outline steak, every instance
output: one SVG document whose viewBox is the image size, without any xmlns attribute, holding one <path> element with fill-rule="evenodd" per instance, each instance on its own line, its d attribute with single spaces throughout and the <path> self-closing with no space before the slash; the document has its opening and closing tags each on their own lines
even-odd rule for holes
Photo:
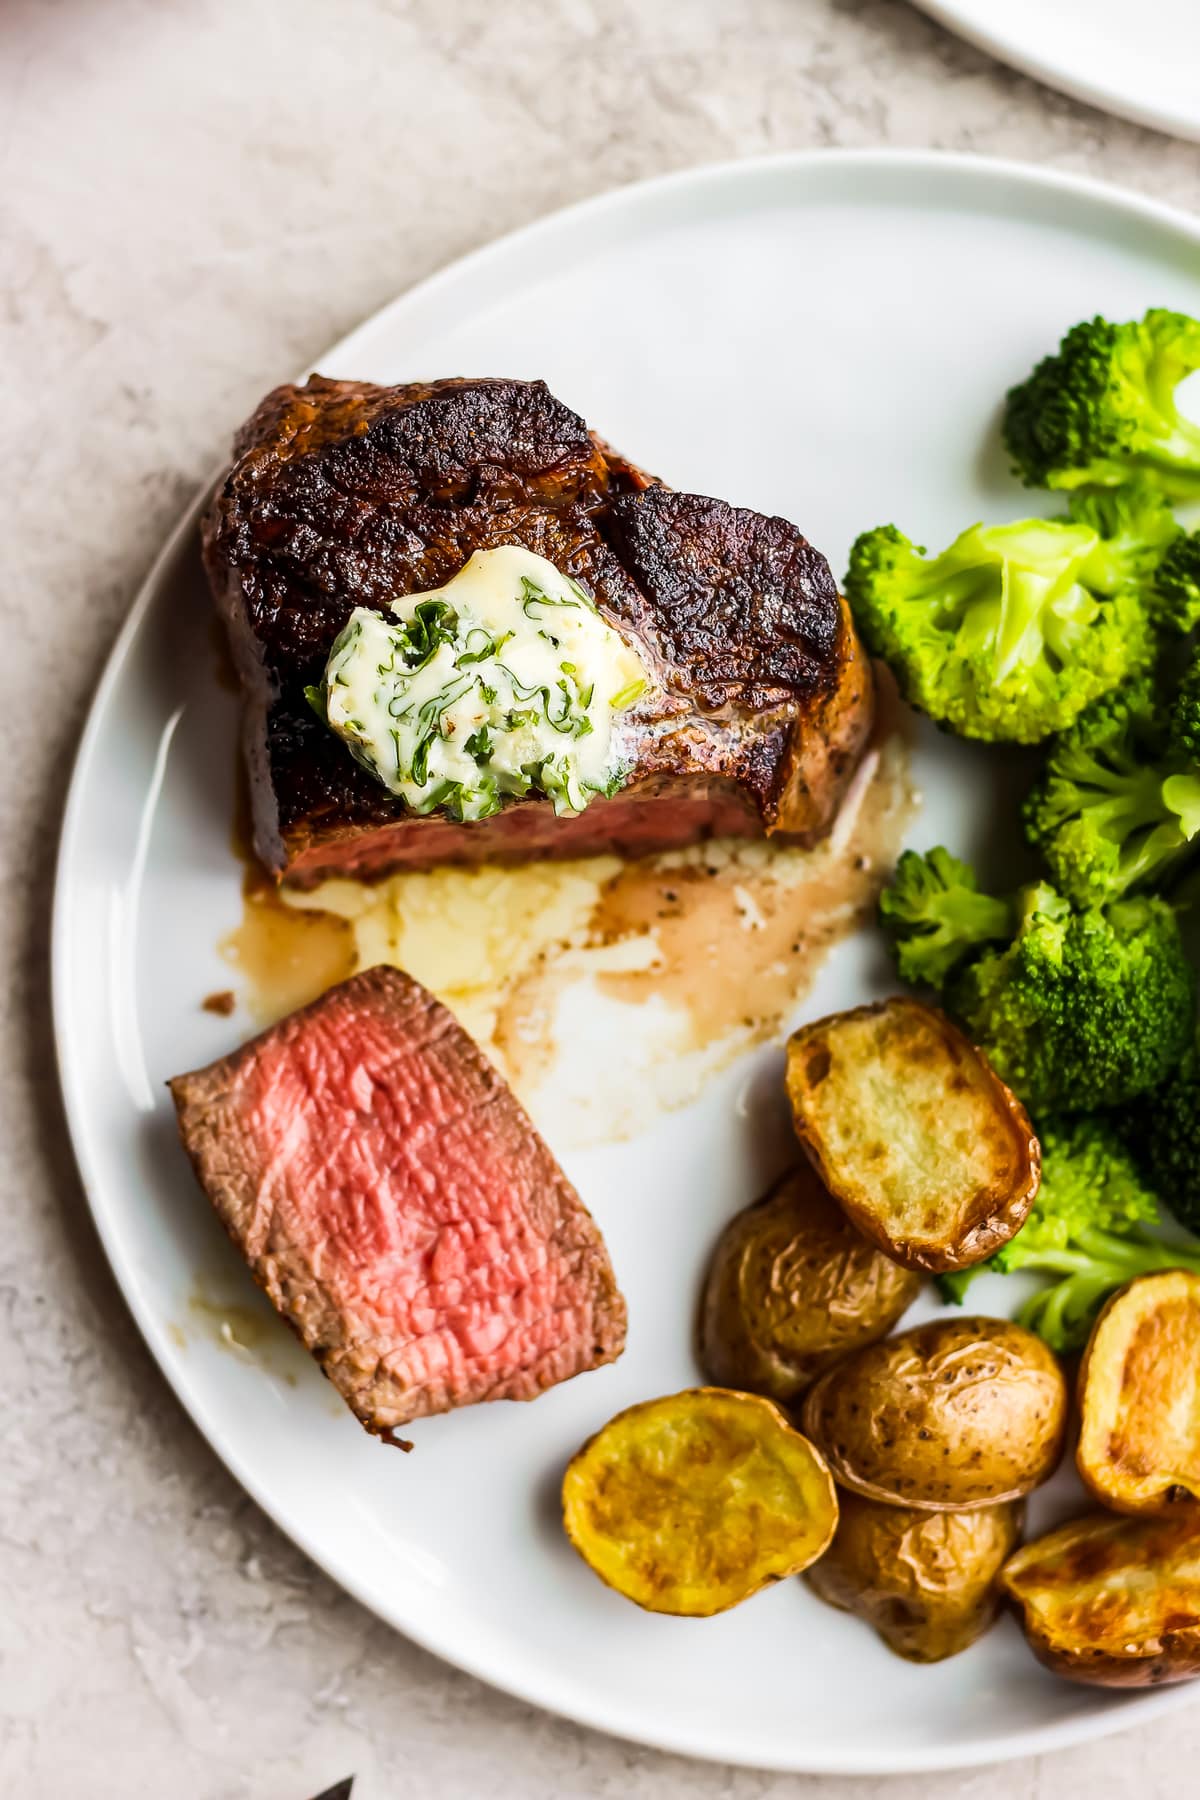
<svg viewBox="0 0 1200 1800">
<path fill-rule="evenodd" d="M 205 562 L 239 670 L 257 855 L 270 872 L 309 884 L 333 872 L 372 877 L 401 865 L 678 847 L 714 833 L 813 840 L 828 828 L 869 729 L 873 704 L 869 670 L 826 560 L 787 521 L 665 487 L 614 452 L 540 382 L 451 379 L 391 388 L 315 377 L 270 393 L 237 436 L 232 463 L 202 522 Z M 619 793 L 565 819 L 540 794 L 512 800 L 491 818 L 461 825 L 438 813 L 418 818 L 360 766 L 308 706 L 303 688 L 320 681 L 330 648 L 356 606 L 385 610 L 391 600 L 446 584 L 476 551 L 512 544 L 537 552 L 586 587 L 602 617 L 637 651 L 655 679 L 626 716 L 634 748 L 630 775 Z"/>
<path fill-rule="evenodd" d="M 382 965 L 356 975 L 224 1059 L 170 1081 L 182 1139 L 201 1183 L 257 1281 L 367 1429 L 384 1437 L 414 1418 L 485 1400 L 534 1398 L 547 1387 L 617 1358 L 624 1346 L 626 1315 L 600 1232 L 506 1084 L 445 1008 L 411 977 Z"/>
</svg>

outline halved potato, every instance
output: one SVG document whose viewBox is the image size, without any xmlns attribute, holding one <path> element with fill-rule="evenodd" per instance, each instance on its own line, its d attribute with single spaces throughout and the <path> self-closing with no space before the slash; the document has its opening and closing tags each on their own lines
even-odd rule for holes
<svg viewBox="0 0 1200 1800">
<path fill-rule="evenodd" d="M 783 1177 L 763 1199 L 734 1216 L 721 1236 L 709 1270 L 701 1310 L 701 1358 L 707 1375 L 718 1384 L 763 1393 L 781 1401 L 793 1401 L 822 1371 L 845 1354 L 886 1334 L 920 1291 L 920 1277 L 896 1264 L 856 1231 L 806 1160 Z"/>
<path fill-rule="evenodd" d="M 1164 1513 L 1181 1505 L 1192 1506 L 1200 1495 L 1200 1275 L 1182 1270 L 1163 1270 L 1136 1278 L 1110 1298 L 1093 1327 L 1081 1366 L 1079 1382 L 1081 1425 L 1076 1459 L 1081 1478 L 1104 1504 L 1125 1513 Z"/>
<path fill-rule="evenodd" d="M 891 1506 L 844 1492 L 839 1501 L 840 1517 L 832 1545 L 804 1577 L 821 1599 L 868 1622 L 892 1650 L 911 1661 L 940 1661 L 967 1648 L 993 1622 L 999 1603 L 998 1573 L 1019 1540 L 1021 1505 L 1005 1504 L 963 1512 L 931 1512 Z"/>
<path fill-rule="evenodd" d="M 716 1388 L 700 1388 L 634 1405 L 614 1417 L 574 1456 L 565 1473 L 562 1492 L 565 1530 L 573 1545 L 603 1581 L 647 1610 L 691 1617 L 708 1617 L 738 1604 L 769 1583 L 803 1571 L 826 1549 L 835 1529 L 838 1510 L 834 1484 L 823 1458 L 767 1398 Z"/>
<path fill-rule="evenodd" d="M 1075 1520 L 1018 1550 L 1001 1571 L 1001 1587 L 1021 1611 L 1025 1634 L 1037 1657 L 1057 1674 L 1095 1685 L 1138 1687 L 1172 1682 L 1200 1675 L 1200 1513 L 1180 1512 L 1167 1519 L 1135 1519 L 1095 1513 Z"/>
<path fill-rule="evenodd" d="M 942 1318 L 864 1348 L 828 1370 L 808 1392 L 802 1415 L 803 1429 L 824 1454 L 838 1482 L 863 1496 L 895 1505 L 934 1511 L 972 1509 L 1020 1498 L 1051 1476 L 1061 1457 L 1067 1416 L 1067 1386 L 1061 1367 L 1045 1344 L 1030 1332 L 1006 1319 Z"/>
<path fill-rule="evenodd" d="M 983 1056 L 941 1012 L 903 997 L 831 1016 L 798 1030 L 788 1044 L 787 1082 L 798 1135 L 826 1185 L 860 1231 L 906 1268 L 941 1272 L 965 1268 L 985 1259 L 1016 1233 L 1032 1206 L 1040 1181 L 1040 1149 L 1025 1110 Z"/>
</svg>

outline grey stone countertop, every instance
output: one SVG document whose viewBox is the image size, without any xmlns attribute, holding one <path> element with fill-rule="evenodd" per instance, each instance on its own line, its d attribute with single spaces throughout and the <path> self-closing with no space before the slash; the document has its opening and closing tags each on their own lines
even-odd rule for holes
<svg viewBox="0 0 1200 1800">
<path fill-rule="evenodd" d="M 14 679 L 2 714 L 4 1033 L 0 1048 L 0 1365 L 5 1383 L 0 1478 L 0 1764 L 5 1792 L 31 1799 L 296 1800 L 355 1770 L 360 1800 L 524 1800 L 592 1796 L 746 1800 L 833 1793 L 849 1800 L 1036 1800 L 1055 1794 L 1170 1800 L 1196 1790 L 1200 1705 L 1144 1730 L 1052 1757 L 969 1774 L 835 1783 L 690 1764 L 577 1729 L 478 1685 L 395 1635 L 331 1586 L 240 1492 L 164 1386 L 124 1309 L 89 1221 L 65 1135 L 47 1006 L 48 902 L 65 779 L 90 696 L 117 628 L 163 537 L 256 398 L 385 301 L 451 258 L 562 203 L 636 178 L 705 161 L 802 146 L 923 145 L 1002 155 L 1096 175 L 1189 207 L 1200 203 L 1200 150 L 1102 116 L 998 66 L 894 0 L 188 0 L 10 0 L 0 11 L 0 455 L 7 522 L 0 613 L 22 667 L 53 672 L 54 707 L 33 719 Z"/>
</svg>

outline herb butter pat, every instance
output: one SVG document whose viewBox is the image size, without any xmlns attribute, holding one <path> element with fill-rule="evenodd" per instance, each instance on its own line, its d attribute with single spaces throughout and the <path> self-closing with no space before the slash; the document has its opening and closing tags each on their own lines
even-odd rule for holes
<svg viewBox="0 0 1200 1800">
<path fill-rule="evenodd" d="M 639 658 L 601 618 L 583 589 L 544 558 L 515 545 L 477 552 L 445 587 L 393 601 L 389 614 L 357 608 L 330 651 L 322 687 L 309 690 L 310 700 L 363 766 L 419 815 L 440 808 L 457 821 L 475 821 L 497 812 L 506 799 L 535 791 L 548 795 L 558 814 L 579 814 L 597 794 L 613 794 L 626 774 L 617 715 L 632 705 L 647 687 L 647 673 Z"/>
</svg>

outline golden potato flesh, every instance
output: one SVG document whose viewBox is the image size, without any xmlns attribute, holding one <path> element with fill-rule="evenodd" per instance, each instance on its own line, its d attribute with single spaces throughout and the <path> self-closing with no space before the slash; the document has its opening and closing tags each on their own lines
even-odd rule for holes
<svg viewBox="0 0 1200 1800">
<path fill-rule="evenodd" d="M 701 1356 L 706 1375 L 721 1385 L 763 1393 L 784 1402 L 797 1398 L 823 1370 L 851 1350 L 885 1335 L 920 1291 L 920 1277 L 900 1267 L 860 1235 L 826 1191 L 812 1167 L 805 1162 L 783 1177 L 767 1196 L 732 1219 L 719 1240 L 708 1274 L 701 1310 Z"/>
<path fill-rule="evenodd" d="M 1200 1514 L 1181 1511 L 1168 1518 L 1131 1518 L 1095 1513 L 1076 1520 L 1023 1547 L 1009 1560 L 1001 1574 L 1001 1587 L 1020 1610 L 1025 1633 L 1037 1657 L 1057 1673 L 1077 1681 L 1106 1686 L 1147 1687 L 1200 1675 Z"/>
<path fill-rule="evenodd" d="M 1083 1481 L 1105 1505 L 1127 1513 L 1160 1513 L 1193 1503 L 1200 1494 L 1200 1276 L 1183 1270 L 1164 1270 L 1136 1278 L 1107 1302 L 1092 1331 L 1080 1370 L 1081 1427 L 1076 1460 Z"/>
<path fill-rule="evenodd" d="M 632 1406 L 612 1419 L 576 1455 L 567 1468 L 562 1489 L 564 1525 L 570 1541 L 603 1581 L 647 1610 L 691 1617 L 707 1617 L 732 1607 L 771 1582 L 800 1572 L 819 1556 L 832 1538 L 837 1518 L 836 1491 L 823 1458 L 769 1399 L 717 1388 L 699 1388 Z"/>
<path fill-rule="evenodd" d="M 846 1493 L 840 1495 L 838 1527 L 830 1547 L 804 1578 L 822 1599 L 867 1621 L 895 1653 L 915 1662 L 936 1662 L 966 1649 L 994 1620 L 999 1600 L 998 1573 L 1019 1540 L 1020 1504 L 992 1506 L 966 1512 L 931 1512 L 891 1506 Z"/>
<path fill-rule="evenodd" d="M 868 1498 L 924 1510 L 962 1510 L 1018 1499 L 1047 1479 L 1061 1458 L 1067 1411 L 1067 1386 L 1058 1362 L 1039 1338 L 1009 1320 L 969 1318 L 936 1320 L 860 1350 L 828 1371 L 809 1391 L 803 1410 L 803 1428 L 827 1459 L 838 1483 Z"/>
<path fill-rule="evenodd" d="M 912 999 L 900 998 L 834 1015 L 799 1030 L 788 1043 L 787 1083 L 798 1135 L 823 1180 L 858 1229 L 898 1262 L 911 1269 L 942 1272 L 981 1262 L 1016 1233 L 1033 1204 L 1040 1183 L 1040 1148 L 1023 1107 L 983 1057 L 943 1014 Z"/>
</svg>

